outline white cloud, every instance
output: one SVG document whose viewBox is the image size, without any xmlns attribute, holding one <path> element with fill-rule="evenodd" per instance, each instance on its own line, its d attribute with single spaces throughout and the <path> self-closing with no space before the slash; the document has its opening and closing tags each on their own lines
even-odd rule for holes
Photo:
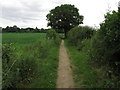
<svg viewBox="0 0 120 90">
<path fill-rule="evenodd" d="M 5 27 L 8 25 L 16 25 L 22 27 L 36 27 L 36 26 L 40 28 L 46 28 L 47 26 L 46 16 L 49 12 L 52 9 L 59 5 L 64 4 L 70 4 L 74 5 L 79 9 L 79 13 L 84 16 L 84 25 L 94 26 L 95 25 L 99 26 L 99 22 L 100 24 L 104 19 L 104 14 L 109 10 L 107 9 L 113 10 L 117 10 L 118 2 L 120 0 L 2 0 L 0 4 L 0 12 L 1 10 L 0 17 L 0 26 Z"/>
</svg>

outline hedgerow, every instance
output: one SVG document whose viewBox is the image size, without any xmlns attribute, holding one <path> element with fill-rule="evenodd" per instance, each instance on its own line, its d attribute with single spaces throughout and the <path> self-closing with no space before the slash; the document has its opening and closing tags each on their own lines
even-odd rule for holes
<svg viewBox="0 0 120 90">
<path fill-rule="evenodd" d="M 106 14 L 104 22 L 100 24 L 100 29 L 96 30 L 93 30 L 93 31 L 90 29 L 85 30 L 85 28 L 83 27 L 78 26 L 70 30 L 68 34 L 68 40 L 70 44 L 76 46 L 78 50 L 79 50 L 85 53 L 89 57 L 87 61 L 93 68 L 99 68 L 99 70 L 98 71 L 96 69 L 96 73 L 100 73 L 102 78 L 98 80 L 100 81 L 97 82 L 101 82 L 100 85 L 96 85 L 99 87 L 113 88 L 120 87 L 120 52 L 120 7 L 118 11 L 119 12 L 115 11 L 111 12 Z M 100 70 L 102 71 L 98 72 Z M 90 32 L 87 32 L 88 31 Z"/>
<path fill-rule="evenodd" d="M 78 50 L 79 50 L 83 49 L 81 48 L 85 46 L 81 43 L 84 43 L 82 42 L 84 39 L 88 39 L 92 37 L 92 36 L 95 31 L 96 30 L 92 28 L 87 26 L 77 26 L 73 28 L 68 32 L 68 40 L 71 45 L 73 45 L 77 46 Z"/>
</svg>

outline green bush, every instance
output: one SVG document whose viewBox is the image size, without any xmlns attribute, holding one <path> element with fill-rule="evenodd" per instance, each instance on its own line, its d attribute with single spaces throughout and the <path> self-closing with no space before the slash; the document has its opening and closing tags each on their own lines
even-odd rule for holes
<svg viewBox="0 0 120 90">
<path fill-rule="evenodd" d="M 2 48 L 3 50 L 2 59 L 2 63 L 3 69 L 2 67 L 3 72 L 3 76 L 2 74 L 3 80 L 3 88 L 7 88 L 14 87 L 14 88 L 20 86 L 22 84 L 31 82 L 32 78 L 33 78 L 35 73 L 37 70 L 37 59 L 40 57 L 41 58 L 44 52 L 42 48 L 41 49 L 41 44 L 40 43 L 38 48 L 37 46 L 37 48 L 30 45 L 28 49 L 28 47 L 25 49 L 23 49 L 22 54 L 21 52 L 18 56 L 17 52 L 14 47 L 14 43 L 13 45 L 11 44 L 5 44 L 5 45 L 3 44 Z M 40 55 L 36 55 L 37 54 L 38 54 Z M 38 49 L 39 47 L 40 49 Z M 40 54 L 39 53 L 40 51 Z"/>
<path fill-rule="evenodd" d="M 58 45 L 60 44 L 60 37 L 58 33 L 53 29 L 51 29 L 47 31 L 46 38 L 54 41 L 55 44 Z"/>
<path fill-rule="evenodd" d="M 35 56 L 29 53 L 30 52 L 26 52 L 21 54 L 24 54 L 22 55 L 21 56 L 19 62 L 18 60 L 19 64 L 18 66 L 20 81 L 23 83 L 30 82 L 32 78 L 32 76 L 33 78 L 37 69 L 37 62 L 35 57 L 33 57 Z"/>
<path fill-rule="evenodd" d="M 10 46 L 11 46 L 11 43 L 9 47 L 6 43 L 6 45 L 3 45 L 2 48 L 2 56 L 3 62 L 2 60 L 3 64 L 3 68 L 5 69 L 9 67 L 10 66 L 8 66 L 11 61 L 12 58 L 10 57 L 13 53 L 12 54 L 13 50 Z M 7 65 L 5 64 L 8 63 Z"/>
<path fill-rule="evenodd" d="M 51 29 L 47 31 L 46 38 L 49 39 L 56 39 L 57 37 L 57 32 L 53 29 Z"/>
<path fill-rule="evenodd" d="M 101 67 L 104 67 L 105 73 L 103 76 L 107 79 L 105 80 L 104 81 L 104 85 L 102 86 L 107 87 L 119 87 L 120 85 L 120 73 L 119 75 L 120 69 L 120 18 L 119 14 L 120 12 L 117 12 L 113 11 L 112 13 L 108 13 L 106 14 L 104 24 L 103 22 L 100 26 L 100 31 L 99 29 L 93 38 L 92 37 L 91 44 L 90 61 L 94 63 L 94 65 Z"/>
<path fill-rule="evenodd" d="M 98 82 L 93 82 L 93 86 L 92 87 L 96 86 L 97 87 L 113 88 L 117 88 L 120 87 L 120 51 L 120 7 L 118 12 L 114 11 L 105 15 L 105 19 L 103 23 L 100 24 L 100 29 L 94 32 L 94 29 L 91 33 L 91 30 L 88 34 L 87 30 L 88 31 L 92 29 L 85 29 L 84 27 L 80 27 L 78 26 L 70 30 L 68 34 L 68 40 L 70 44 L 76 46 L 77 49 L 82 51 L 78 52 L 81 53 L 85 53 L 88 57 L 87 62 L 95 71 L 95 72 L 98 76 L 96 77 L 97 79 L 98 80 L 94 79 Z M 92 84 L 90 83 L 86 80 L 86 84 L 87 82 L 90 86 Z M 84 58 L 83 62 L 85 60 Z M 80 65 L 76 66 L 79 67 L 79 66 Z M 91 79 L 91 80 L 95 81 L 92 79 Z M 81 58 L 80 56 L 79 58 Z M 86 75 L 85 77 L 87 77 Z"/>
<path fill-rule="evenodd" d="M 109 65 L 112 68 L 114 68 L 114 73 L 118 73 L 120 70 L 119 64 L 120 65 L 119 61 L 120 63 L 120 29 L 119 14 L 120 12 L 116 12 L 114 11 L 110 14 L 111 13 L 107 13 L 107 15 L 105 17 L 105 22 L 101 24 L 100 30 L 99 30 L 97 35 L 96 33 L 96 35 L 92 40 L 92 46 L 91 48 L 93 49 L 91 53 L 93 54 L 92 56 L 95 61 L 98 59 L 100 59 L 97 61 L 101 61 L 98 63 L 102 62 L 101 65 L 104 63 Z M 117 69 L 119 68 L 119 70 Z"/>
<path fill-rule="evenodd" d="M 11 87 L 16 84 L 14 83 L 19 81 L 18 80 L 17 77 L 18 77 L 17 66 L 13 64 L 15 64 L 15 62 L 19 59 L 16 58 L 16 54 L 14 53 L 15 49 L 13 46 L 13 44 L 3 44 L 2 47 L 2 78 L 3 82 L 2 83 L 3 87 Z M 15 77 L 14 79 L 12 78 Z"/>
<path fill-rule="evenodd" d="M 89 56 L 90 54 L 90 62 L 95 65 L 98 66 L 105 65 L 106 62 L 104 61 L 103 60 L 105 50 L 104 47 L 104 42 L 102 41 L 102 37 L 100 36 L 99 31 L 92 37 L 91 41 L 90 50 Z M 98 62 L 99 62 L 99 63 L 98 64 Z"/>
<path fill-rule="evenodd" d="M 68 39 L 70 43 L 71 44 L 76 46 L 81 44 L 83 39 L 87 39 L 92 37 L 93 33 L 95 30 L 93 28 L 86 26 L 77 26 L 73 28 L 68 32 Z M 81 46 L 80 46 L 78 47 L 83 47 Z"/>
</svg>

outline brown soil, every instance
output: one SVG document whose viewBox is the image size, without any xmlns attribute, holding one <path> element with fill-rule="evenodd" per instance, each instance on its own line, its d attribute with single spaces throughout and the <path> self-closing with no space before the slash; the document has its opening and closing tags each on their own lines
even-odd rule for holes
<svg viewBox="0 0 120 90">
<path fill-rule="evenodd" d="M 59 58 L 59 62 L 58 73 L 57 84 L 57 88 L 73 88 L 73 81 L 72 72 L 70 66 L 70 61 L 67 53 L 66 48 L 64 44 L 64 40 L 62 40 L 60 47 Z"/>
</svg>

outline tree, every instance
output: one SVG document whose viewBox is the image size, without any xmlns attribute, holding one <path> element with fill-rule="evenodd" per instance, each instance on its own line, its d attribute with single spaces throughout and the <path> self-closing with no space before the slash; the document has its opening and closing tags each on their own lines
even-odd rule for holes
<svg viewBox="0 0 120 90">
<path fill-rule="evenodd" d="M 112 73 L 119 77 L 118 78 L 117 80 L 120 80 L 120 73 L 119 75 L 120 69 L 120 13 L 118 9 L 118 12 L 114 11 L 110 12 L 112 13 L 108 13 L 105 15 L 105 19 L 104 22 L 100 24 L 100 29 L 97 33 L 93 39 L 92 37 L 91 50 L 91 60 L 102 66 L 105 65 L 109 66 L 111 73 Z"/>
<path fill-rule="evenodd" d="M 7 26 L 7 27 L 3 29 L 3 32 L 20 32 L 20 28 L 15 25 L 13 27 L 11 26 L 12 27 Z"/>
<path fill-rule="evenodd" d="M 20 27 L 19 29 L 15 24 L 12 28 L 13 31 L 11 32 L 19 32 L 20 31 Z"/>
<path fill-rule="evenodd" d="M 46 16 L 48 21 L 48 26 L 50 26 L 54 29 L 59 30 L 57 29 L 64 30 L 65 36 L 66 38 L 67 36 L 67 32 L 72 28 L 78 25 L 83 23 L 83 16 L 78 14 L 80 13 L 78 12 L 79 10 L 73 5 L 67 4 L 63 4 L 65 5 L 58 6 L 53 9 L 49 12 L 50 13 L 46 15 L 48 16 Z"/>
</svg>

